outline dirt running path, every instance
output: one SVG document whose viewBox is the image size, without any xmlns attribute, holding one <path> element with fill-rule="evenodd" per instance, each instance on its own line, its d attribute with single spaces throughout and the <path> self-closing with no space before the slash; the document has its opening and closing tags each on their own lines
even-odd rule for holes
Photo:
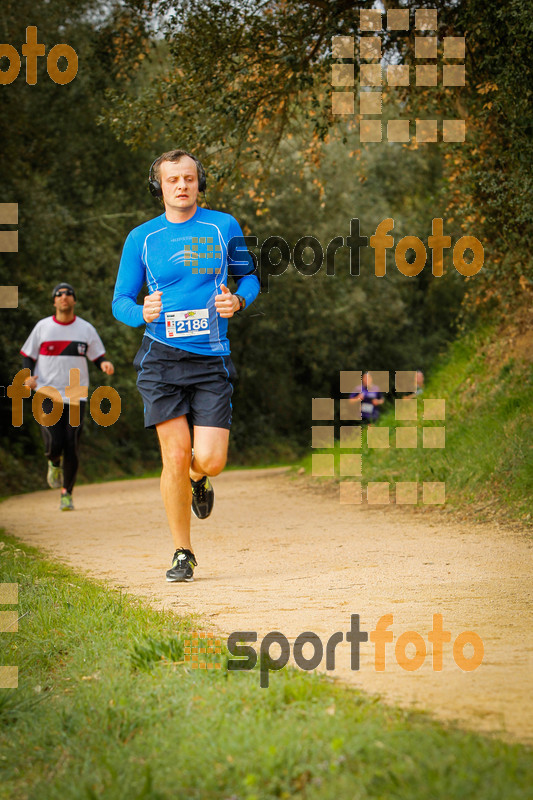
<svg viewBox="0 0 533 800">
<path fill-rule="evenodd" d="M 335 676 L 402 705 L 429 709 L 440 718 L 458 720 L 462 725 L 533 743 L 533 641 L 530 608 L 532 590 L 531 538 L 495 525 L 466 525 L 399 511 L 340 505 L 335 496 L 317 492 L 275 470 L 227 472 L 216 479 L 216 505 L 212 517 L 202 522 L 193 519 L 193 540 L 199 565 L 194 584 L 167 584 L 163 578 L 173 552 L 156 479 L 83 486 L 75 492 L 76 512 L 59 513 L 57 492 L 47 491 L 11 498 L 0 505 L 1 523 L 10 533 L 84 572 L 149 599 L 153 605 L 180 613 L 199 613 L 206 627 L 224 634 L 239 630 L 256 630 L 260 641 L 271 630 L 282 631 L 292 643 L 300 632 L 315 631 L 324 643 L 336 631 L 348 632 L 351 614 L 360 613 L 362 630 L 372 631 L 381 615 L 393 613 L 394 644 L 386 644 L 386 671 L 374 670 L 374 644 L 362 644 L 360 671 L 350 671 L 349 644 L 338 645 Z M 454 641 L 460 632 L 473 629 L 484 640 L 485 658 L 477 670 L 464 673 L 454 662 L 451 644 L 444 644 L 444 671 L 434 673 L 427 636 L 435 613 L 441 613 Z M 428 656 L 419 670 L 408 672 L 397 665 L 394 646 L 401 632 L 417 630 L 426 641 Z"/>
</svg>

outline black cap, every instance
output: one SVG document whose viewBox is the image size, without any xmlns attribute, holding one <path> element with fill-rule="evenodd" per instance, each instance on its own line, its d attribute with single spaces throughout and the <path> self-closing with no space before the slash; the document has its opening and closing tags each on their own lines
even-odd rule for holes
<svg viewBox="0 0 533 800">
<path fill-rule="evenodd" d="M 61 282 L 54 287 L 52 294 L 52 300 L 54 300 L 57 292 L 61 289 L 70 289 L 73 295 L 75 301 L 76 297 L 75 292 L 73 288 L 70 284 L 65 282 Z"/>
</svg>

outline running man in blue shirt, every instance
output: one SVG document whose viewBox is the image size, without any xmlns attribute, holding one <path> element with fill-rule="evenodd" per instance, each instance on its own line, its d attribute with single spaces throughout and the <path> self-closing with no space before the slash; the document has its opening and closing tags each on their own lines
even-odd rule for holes
<svg viewBox="0 0 533 800">
<path fill-rule="evenodd" d="M 114 292 L 113 313 L 118 320 L 132 326 L 146 325 L 142 344 L 133 362 L 138 374 L 137 385 L 144 402 L 145 427 L 156 427 L 162 456 L 161 492 L 176 550 L 166 577 L 168 581 L 192 581 L 196 559 L 191 548 L 190 531 L 191 509 L 200 520 L 208 517 L 213 507 L 214 493 L 209 477 L 219 474 L 225 466 L 231 422 L 232 379 L 236 374 L 231 360 L 227 333 L 228 319 L 253 302 L 259 291 L 259 283 L 239 225 L 231 215 L 197 206 L 198 194 L 206 189 L 206 175 L 199 160 L 183 150 L 174 150 L 160 155 L 151 166 L 149 181 L 151 193 L 163 200 L 165 212 L 131 231 L 125 242 Z M 236 278 L 238 294 L 232 294 L 228 288 L 228 273 Z M 138 293 L 145 283 L 149 291 L 142 306 L 137 304 Z M 193 425 L 194 451 L 191 442 L 189 422 Z"/>
</svg>

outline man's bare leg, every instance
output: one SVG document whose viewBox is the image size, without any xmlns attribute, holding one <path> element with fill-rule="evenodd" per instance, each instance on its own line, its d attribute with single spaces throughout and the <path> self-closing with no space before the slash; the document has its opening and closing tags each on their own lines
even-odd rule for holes
<svg viewBox="0 0 533 800">
<path fill-rule="evenodd" d="M 191 509 L 191 487 L 189 477 L 189 469 L 191 462 L 191 442 L 188 422 L 186 416 L 180 416 L 156 426 L 161 449 L 163 466 L 161 477 L 161 492 L 171 532 L 176 549 L 181 548 L 191 550 L 190 531 Z"/>
<path fill-rule="evenodd" d="M 190 469 L 190 477 L 197 482 L 205 475 L 212 477 L 218 475 L 223 469 L 226 463 L 229 438 L 229 430 L 223 428 L 202 426 L 194 426 L 194 456 Z"/>
<path fill-rule="evenodd" d="M 209 428 L 203 425 L 194 425 L 194 457 L 191 464 L 190 475 L 193 481 L 198 481 L 205 475 L 212 477 L 219 474 L 225 467 L 228 454 L 229 431 L 224 428 Z"/>
<path fill-rule="evenodd" d="M 214 490 L 209 478 L 220 473 L 225 466 L 229 436 L 229 431 L 222 428 L 202 426 L 194 426 L 194 455 L 190 471 L 192 486 L 192 510 L 196 517 L 203 520 L 210 516 L 214 503 Z"/>
</svg>

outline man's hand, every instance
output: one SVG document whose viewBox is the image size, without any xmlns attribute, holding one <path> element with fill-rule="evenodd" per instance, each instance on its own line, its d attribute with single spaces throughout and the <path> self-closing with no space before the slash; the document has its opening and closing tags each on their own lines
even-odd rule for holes
<svg viewBox="0 0 533 800">
<path fill-rule="evenodd" d="M 162 292 L 158 290 L 144 298 L 143 313 L 143 318 L 147 323 L 151 323 L 160 315 L 162 307 L 161 296 Z"/>
<path fill-rule="evenodd" d="M 37 386 L 38 375 L 31 375 L 31 376 L 27 378 L 24 382 L 24 386 L 26 386 L 33 390 L 35 390 Z"/>
<path fill-rule="evenodd" d="M 239 310 L 240 304 L 239 300 L 236 295 L 232 294 L 228 288 L 222 283 L 220 289 L 221 287 L 222 294 L 217 295 L 215 298 L 215 306 L 218 313 L 222 318 L 230 318 Z"/>
<path fill-rule="evenodd" d="M 108 375 L 113 375 L 114 373 L 114 366 L 111 361 L 106 360 L 101 362 L 100 367 L 103 372 Z"/>
</svg>

